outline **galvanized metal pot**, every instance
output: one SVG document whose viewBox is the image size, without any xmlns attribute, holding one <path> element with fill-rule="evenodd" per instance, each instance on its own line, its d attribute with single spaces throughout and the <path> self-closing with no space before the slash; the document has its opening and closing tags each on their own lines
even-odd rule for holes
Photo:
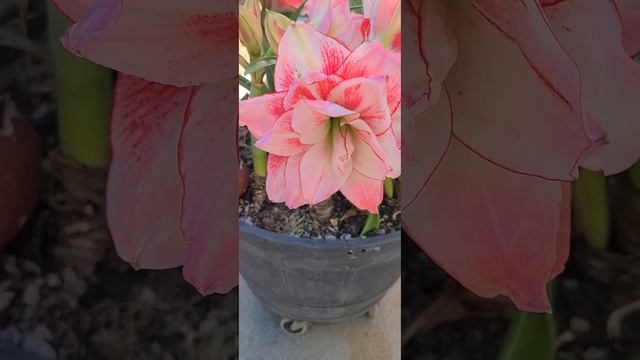
<svg viewBox="0 0 640 360">
<path fill-rule="evenodd" d="M 274 312 L 284 318 L 316 322 L 337 322 L 362 315 L 375 305 L 400 276 L 400 251 L 401 235 L 399 231 L 380 236 L 345 240 L 337 239 L 318 239 L 302 238 L 276 233 L 241 223 L 240 228 L 240 272 L 249 287 L 262 302 Z"/>
</svg>

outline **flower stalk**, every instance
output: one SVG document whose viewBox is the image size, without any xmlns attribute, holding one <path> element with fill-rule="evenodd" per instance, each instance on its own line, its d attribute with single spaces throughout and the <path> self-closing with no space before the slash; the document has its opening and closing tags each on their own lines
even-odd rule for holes
<svg viewBox="0 0 640 360">
<path fill-rule="evenodd" d="M 394 195 L 394 186 L 393 179 L 391 178 L 386 178 L 384 181 L 384 190 L 385 194 L 389 199 L 393 199 Z"/>
<path fill-rule="evenodd" d="M 58 133 L 64 153 L 85 165 L 92 167 L 107 167 L 110 161 L 109 138 L 109 121 L 111 110 L 114 78 L 112 71 L 80 58 L 65 50 L 58 40 L 71 24 L 58 9 L 48 2 L 48 11 L 50 42 L 55 70 L 57 103 Z"/>
<path fill-rule="evenodd" d="M 555 322 L 552 314 L 537 314 L 518 311 L 513 320 L 506 339 L 498 358 L 500 360 L 550 360 L 554 359 Z"/>
<path fill-rule="evenodd" d="M 598 250 L 608 249 L 610 229 L 610 219 L 606 183 L 606 179 L 602 172 L 594 172 L 580 168 L 579 177 L 574 184 L 573 191 L 574 207 L 576 218 L 576 225 L 589 245 Z"/>
</svg>

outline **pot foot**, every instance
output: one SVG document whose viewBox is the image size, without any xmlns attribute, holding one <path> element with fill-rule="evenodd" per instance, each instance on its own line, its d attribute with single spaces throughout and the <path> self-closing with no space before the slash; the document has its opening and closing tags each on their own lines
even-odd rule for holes
<svg viewBox="0 0 640 360">
<path fill-rule="evenodd" d="M 375 303 L 371 308 L 370 307 L 366 313 L 366 316 L 370 318 L 373 318 L 375 315 L 377 311 L 378 305 L 378 303 Z"/>
<path fill-rule="evenodd" d="M 304 321 L 300 321 L 286 318 L 282 318 L 280 322 L 280 326 L 283 331 L 289 334 L 297 335 L 301 335 L 306 332 L 310 322 Z"/>
</svg>

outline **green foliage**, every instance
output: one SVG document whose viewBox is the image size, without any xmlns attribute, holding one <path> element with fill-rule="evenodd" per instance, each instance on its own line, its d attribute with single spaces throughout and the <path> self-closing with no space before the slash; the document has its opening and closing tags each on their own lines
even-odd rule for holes
<svg viewBox="0 0 640 360">
<path fill-rule="evenodd" d="M 366 235 L 369 232 L 373 230 L 377 230 L 379 227 L 380 223 L 380 219 L 379 214 L 369 214 L 361 231 L 360 236 Z"/>
</svg>

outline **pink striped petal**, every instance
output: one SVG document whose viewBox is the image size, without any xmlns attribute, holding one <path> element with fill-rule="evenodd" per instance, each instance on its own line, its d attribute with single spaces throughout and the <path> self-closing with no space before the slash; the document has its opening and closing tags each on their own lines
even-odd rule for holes
<svg viewBox="0 0 640 360">
<path fill-rule="evenodd" d="M 302 192 L 306 201 L 312 206 L 326 199 L 339 190 L 346 180 L 351 171 L 346 171 L 341 176 L 335 172 L 332 163 L 332 151 L 333 153 L 332 141 L 321 141 L 311 146 L 304 154 L 300 163 L 300 176 L 302 188 Z"/>
<path fill-rule="evenodd" d="M 454 11 L 459 52 L 457 60 L 445 81 L 453 103 L 454 133 L 464 142 L 483 156 L 514 171 L 553 179 L 572 180 L 580 159 L 593 149 L 593 143 L 604 135 L 596 129 L 588 128 L 583 120 L 580 77 L 575 64 L 559 44 L 534 0 L 504 3 L 497 0 L 479 0 L 474 2 L 457 2 Z"/>
<path fill-rule="evenodd" d="M 286 196 L 286 188 L 285 171 L 288 157 L 281 156 L 270 154 L 268 156 L 267 168 L 266 187 L 267 195 L 272 202 L 278 203 L 285 202 Z"/>
<path fill-rule="evenodd" d="M 180 168 L 184 186 L 184 193 L 182 205 L 182 228 L 189 245 L 188 257 L 183 268 L 183 277 L 205 295 L 213 293 L 226 293 L 238 284 L 238 181 L 229 181 L 229 174 L 237 174 L 238 163 L 237 152 L 237 111 L 235 98 L 227 95 L 237 90 L 237 81 L 233 79 L 220 84 L 205 86 L 197 90 L 187 112 L 190 116 L 184 126 L 180 144 Z"/>
<path fill-rule="evenodd" d="M 405 69 L 402 73 L 402 95 L 404 106 L 415 109 L 412 113 L 422 114 L 428 106 L 438 102 L 441 91 L 441 86 L 457 57 L 457 46 L 454 30 L 454 22 L 443 0 L 425 0 L 415 5 L 410 1 L 403 1 L 402 25 L 404 36 L 402 67 Z"/>
<path fill-rule="evenodd" d="M 308 147 L 308 146 L 300 142 L 300 136 L 292 127 L 292 118 L 295 111 L 289 111 L 281 116 L 271 129 L 264 134 L 256 143 L 256 147 L 257 147 L 269 153 L 282 156 L 290 156 L 305 151 Z"/>
<path fill-rule="evenodd" d="M 150 82 L 130 76 L 119 74 L 116 84 L 110 134 L 113 153 L 107 188 L 107 217 L 111 233 L 119 256 L 137 268 L 159 269 L 180 266 L 185 261 L 187 248 L 180 227 L 180 208 L 182 188 L 178 167 L 178 143 L 185 112 L 193 92 L 193 88 L 179 88 Z"/>
<path fill-rule="evenodd" d="M 628 54 L 633 57 L 640 55 L 640 3 L 636 0 L 615 0 L 620 14 L 622 18 L 623 29 L 622 36 L 623 45 Z"/>
<path fill-rule="evenodd" d="M 378 77 L 372 78 L 355 78 L 344 81 L 336 86 L 330 93 L 326 99 L 352 111 L 359 113 L 359 118 L 364 121 L 368 125 L 375 135 L 379 135 L 387 131 L 391 125 L 391 115 L 389 107 L 386 101 L 386 83 L 385 78 Z"/>
<path fill-rule="evenodd" d="M 400 67 L 400 55 L 386 49 L 377 41 L 364 43 L 351 53 L 337 72 L 338 75 L 345 79 L 377 77 L 380 76 L 386 76 L 387 86 L 386 96 L 390 111 L 395 112 L 400 103 L 400 95 L 401 87 L 400 78 L 401 74 Z"/>
<path fill-rule="evenodd" d="M 616 7 L 612 1 L 592 0 L 566 0 L 553 6 L 549 6 L 544 9 L 561 43 L 575 61 L 581 73 L 583 90 L 582 94 L 585 111 L 596 124 L 604 129 L 606 135 L 606 144 L 583 162 L 583 166 L 596 170 L 603 170 L 606 175 L 622 172 L 627 169 L 640 158 L 640 142 L 638 138 L 640 131 L 640 65 L 631 59 L 621 44 L 622 28 Z"/>
<path fill-rule="evenodd" d="M 386 47 L 399 51 L 400 49 L 401 11 L 400 0 L 364 0 L 363 5 L 364 15 L 371 19 L 371 32 L 370 37 L 379 39 Z"/>
<path fill-rule="evenodd" d="M 333 124 L 334 128 L 331 131 L 333 149 L 332 150 L 332 158 L 331 158 L 333 169 L 338 176 L 344 176 L 349 175 L 353 168 L 353 162 L 352 155 L 355 149 L 353 138 L 345 127 L 340 127 Z"/>
<path fill-rule="evenodd" d="M 331 126 L 330 122 L 330 118 L 338 118 L 356 114 L 352 111 L 344 108 L 339 105 L 327 101 L 319 100 L 304 100 L 299 102 L 293 112 L 292 127 L 299 136 L 301 144 L 314 144 L 324 139 L 327 135 Z"/>
<path fill-rule="evenodd" d="M 77 23 L 68 29 L 62 41 L 69 50 L 92 61 L 119 71 L 157 82 L 181 86 L 215 83 L 220 80 L 237 76 L 237 6 L 236 2 L 188 0 L 178 2 L 167 0 L 97 0 L 91 10 L 79 18 Z M 80 10 L 70 10 L 76 16 Z"/>
<path fill-rule="evenodd" d="M 388 162 L 386 153 L 376 137 L 365 122 L 358 119 L 348 123 L 351 129 L 354 146 L 353 158 L 354 162 L 354 168 L 363 175 L 375 179 L 384 180 L 392 169 Z"/>
<path fill-rule="evenodd" d="M 500 294 L 508 295 L 518 308 L 525 311 L 540 312 L 550 312 L 550 305 L 546 293 L 546 285 L 557 273 L 566 259 L 568 205 L 566 187 L 562 182 L 549 181 L 512 173 L 493 165 L 477 156 L 454 139 L 440 167 L 427 187 L 412 204 L 403 211 L 403 227 L 409 234 L 431 258 L 465 286 L 483 297 L 493 297 Z"/>
<path fill-rule="evenodd" d="M 58 9 L 61 12 L 68 18 L 73 21 L 77 21 L 85 15 L 94 4 L 97 0 L 52 0 L 52 2 Z"/>
<path fill-rule="evenodd" d="M 402 202 L 403 208 L 411 204 L 422 191 L 427 187 L 430 180 L 443 158 L 451 140 L 452 119 L 451 106 L 447 92 L 445 91 L 434 106 L 429 109 L 428 116 L 412 121 L 405 121 L 402 142 L 402 163 L 404 174 L 402 181 Z"/>
<path fill-rule="evenodd" d="M 327 75 L 333 75 L 348 55 L 349 51 L 344 45 L 332 38 L 322 34 L 305 23 L 295 23 L 289 26 L 279 45 L 278 53 L 279 57 L 275 69 L 275 86 L 277 91 L 286 91 L 294 83 L 296 79 L 310 72 L 321 72 Z"/>
<path fill-rule="evenodd" d="M 378 142 L 383 150 L 384 151 L 388 166 L 392 169 L 385 176 L 391 178 L 396 178 L 400 176 L 401 172 L 401 150 L 397 143 L 392 129 L 389 129 L 388 131 L 381 135 L 377 137 Z"/>
<path fill-rule="evenodd" d="M 284 93 L 272 93 L 240 101 L 239 110 L 239 124 L 242 126 L 247 126 L 254 137 L 259 138 L 263 136 L 276 122 L 286 111 L 283 105 L 283 100 L 287 94 Z"/>
<path fill-rule="evenodd" d="M 287 162 L 285 170 L 286 193 L 285 194 L 285 203 L 288 208 L 293 209 L 297 208 L 308 203 L 303 196 L 300 165 L 304 153 L 300 153 L 287 158 Z"/>
<path fill-rule="evenodd" d="M 383 199 L 383 181 L 367 177 L 354 170 L 340 189 L 340 192 L 355 206 L 360 209 L 368 211 L 373 214 L 378 213 L 378 208 Z"/>
<path fill-rule="evenodd" d="M 319 72 L 312 72 L 298 79 L 292 83 L 284 100 L 284 106 L 288 109 L 292 109 L 301 99 L 318 100 L 325 100 L 330 91 L 343 80 L 334 74 L 329 76 Z"/>
</svg>

